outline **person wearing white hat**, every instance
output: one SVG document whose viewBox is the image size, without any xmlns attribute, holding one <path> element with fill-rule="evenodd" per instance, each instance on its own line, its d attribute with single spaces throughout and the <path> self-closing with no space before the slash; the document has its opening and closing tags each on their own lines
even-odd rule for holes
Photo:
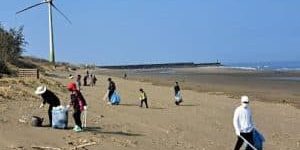
<svg viewBox="0 0 300 150">
<path fill-rule="evenodd" d="M 40 95 L 42 97 L 43 101 L 40 106 L 40 108 L 44 107 L 44 106 L 47 102 L 49 105 L 48 111 L 49 123 L 50 128 L 52 125 L 52 111 L 53 107 L 56 107 L 60 105 L 60 101 L 58 97 L 51 91 L 44 86 L 43 85 L 38 87 L 37 88 L 35 92 L 36 95 Z"/>
<path fill-rule="evenodd" d="M 242 138 L 240 137 L 242 137 L 248 141 L 249 143 L 253 145 L 253 133 L 254 125 L 252 117 L 252 113 L 250 108 L 249 105 L 249 100 L 248 96 L 242 96 L 241 99 L 241 105 L 235 109 L 233 120 L 233 125 L 238 139 L 237 140 L 234 150 L 239 150 L 241 146 L 242 146 L 244 142 Z M 247 144 L 246 150 L 252 150 L 252 148 L 248 145 Z"/>
<path fill-rule="evenodd" d="M 71 74 L 70 73 L 68 78 L 70 79 L 73 79 L 75 77 Z"/>
</svg>

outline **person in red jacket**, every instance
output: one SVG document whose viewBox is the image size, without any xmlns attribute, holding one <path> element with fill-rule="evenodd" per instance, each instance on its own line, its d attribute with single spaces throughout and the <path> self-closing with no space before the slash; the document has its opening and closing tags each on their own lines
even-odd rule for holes
<svg viewBox="0 0 300 150">
<path fill-rule="evenodd" d="M 82 131 L 81 112 L 83 112 L 85 110 L 87 110 L 87 105 L 86 101 L 79 90 L 77 89 L 76 84 L 77 83 L 72 82 L 67 85 L 68 90 L 71 92 L 70 99 L 71 99 L 70 104 L 70 106 L 73 106 L 74 111 L 73 116 L 75 123 L 75 125 L 73 129 L 74 131 L 78 132 Z"/>
</svg>

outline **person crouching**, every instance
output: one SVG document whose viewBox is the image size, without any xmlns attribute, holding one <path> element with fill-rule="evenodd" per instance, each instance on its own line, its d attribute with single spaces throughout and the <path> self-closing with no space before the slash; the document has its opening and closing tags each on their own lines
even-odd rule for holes
<svg viewBox="0 0 300 150">
<path fill-rule="evenodd" d="M 53 107 L 56 107 L 60 105 L 60 101 L 58 97 L 51 91 L 45 86 L 41 86 L 37 87 L 37 88 L 35 92 L 36 95 L 40 95 L 42 97 L 43 101 L 40 106 L 40 108 L 44 107 L 44 106 L 46 103 L 49 104 L 48 113 L 49 121 L 49 125 L 51 128 L 52 124 L 52 113 Z"/>
<path fill-rule="evenodd" d="M 73 116 L 75 123 L 75 125 L 73 129 L 74 131 L 78 132 L 82 131 L 81 112 L 87 109 L 87 105 L 86 101 L 79 90 L 77 89 L 76 84 L 77 83 L 72 82 L 67 85 L 68 90 L 71 92 L 70 99 L 71 99 L 70 104 L 70 106 L 73 106 L 74 112 L 73 111 Z"/>
</svg>

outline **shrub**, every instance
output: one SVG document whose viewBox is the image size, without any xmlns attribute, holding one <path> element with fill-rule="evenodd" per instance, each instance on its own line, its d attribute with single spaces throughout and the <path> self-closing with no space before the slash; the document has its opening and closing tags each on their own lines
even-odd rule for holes
<svg viewBox="0 0 300 150">
<path fill-rule="evenodd" d="M 3 26 L 0 23 L 0 73 L 8 73 L 7 63 L 11 63 L 14 64 L 18 62 L 18 59 L 24 51 L 24 47 L 26 44 L 25 39 L 23 33 L 23 28 L 22 26 L 18 28 L 12 28 L 8 30 L 5 30 Z"/>
</svg>

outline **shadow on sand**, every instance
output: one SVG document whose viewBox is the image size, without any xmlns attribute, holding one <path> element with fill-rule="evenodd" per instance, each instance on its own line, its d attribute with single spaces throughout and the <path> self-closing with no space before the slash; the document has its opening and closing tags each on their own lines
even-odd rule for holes
<svg viewBox="0 0 300 150">
<path fill-rule="evenodd" d="M 178 106 L 200 106 L 200 104 L 181 104 Z"/>
<path fill-rule="evenodd" d="M 95 134 L 109 134 L 114 135 L 129 136 L 144 136 L 144 135 L 136 133 L 132 133 L 120 131 L 101 131 L 102 128 L 100 127 L 87 127 L 83 129 L 83 132 L 89 132 Z M 54 128 L 52 129 L 59 130 L 71 130 L 74 128 L 70 126 L 68 126 L 68 127 L 64 129 Z M 48 125 L 43 125 L 39 127 L 42 128 L 53 128 Z"/>
<path fill-rule="evenodd" d="M 138 104 L 118 104 L 122 106 L 136 107 L 140 107 L 140 105 Z M 148 105 L 149 107 L 149 109 L 161 109 L 159 110 L 163 109 L 167 109 L 166 108 L 158 107 L 152 107 Z M 145 105 L 143 105 L 143 108 L 145 108 Z"/>
<path fill-rule="evenodd" d="M 151 109 L 155 109 L 160 110 L 166 109 L 167 108 L 157 107 L 150 107 L 152 106 L 148 107 Z"/>
<path fill-rule="evenodd" d="M 142 134 L 132 133 L 125 132 L 121 131 L 101 131 L 102 128 L 100 127 L 88 127 L 84 129 L 84 132 L 90 132 L 96 134 L 111 134 L 115 135 L 130 136 L 143 136 Z"/>
<path fill-rule="evenodd" d="M 138 107 L 140 105 L 136 104 L 118 104 L 121 106 L 131 106 Z"/>
<path fill-rule="evenodd" d="M 38 127 L 33 126 L 31 127 L 38 128 L 49 128 L 57 130 L 71 130 L 74 128 L 71 126 L 66 127 L 68 128 L 54 128 L 48 124 L 44 124 L 41 126 L 36 126 Z"/>
</svg>

